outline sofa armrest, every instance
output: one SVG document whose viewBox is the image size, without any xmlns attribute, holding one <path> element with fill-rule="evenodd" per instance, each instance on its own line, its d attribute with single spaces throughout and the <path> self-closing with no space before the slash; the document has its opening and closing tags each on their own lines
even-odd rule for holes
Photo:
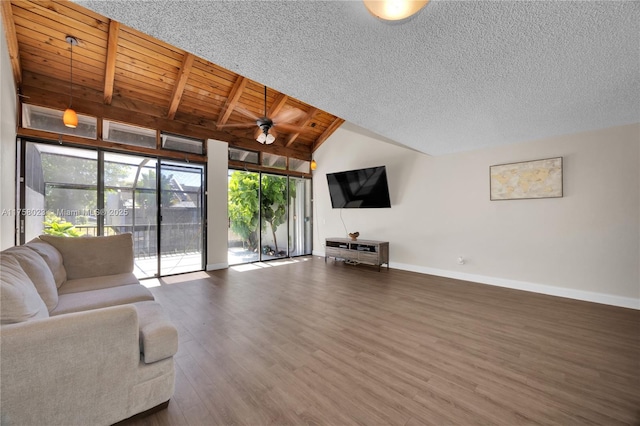
<svg viewBox="0 0 640 426">
<path fill-rule="evenodd" d="M 77 422 L 84 424 L 96 423 L 109 424 L 119 420 L 110 408 L 114 406 L 125 406 L 140 361 L 138 320 L 136 309 L 131 305 L 124 305 L 36 320 L 3 326 L 0 330 L 0 355 L 2 366 L 0 373 L 0 405 L 2 409 L 2 424 L 61 424 L 68 421 L 69 412 L 78 413 Z"/>
<path fill-rule="evenodd" d="M 171 357 L 177 353 L 178 347 L 178 335 L 177 330 L 173 323 L 167 318 L 162 307 L 157 302 L 150 301 L 139 302 L 134 304 L 138 313 L 140 336 L 140 350 L 143 356 L 144 363 L 148 364 Z"/>
</svg>

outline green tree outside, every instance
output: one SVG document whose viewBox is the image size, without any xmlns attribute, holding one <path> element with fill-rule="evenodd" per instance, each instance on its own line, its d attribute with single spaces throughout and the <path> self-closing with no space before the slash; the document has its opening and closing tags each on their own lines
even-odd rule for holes
<svg viewBox="0 0 640 426">
<path fill-rule="evenodd" d="M 276 254 L 279 250 L 276 234 L 278 226 L 287 223 L 287 207 L 290 200 L 295 198 L 295 186 L 291 187 L 287 197 L 287 177 L 263 174 L 260 201 L 258 195 L 260 187 L 259 174 L 254 172 L 234 171 L 231 176 L 229 183 L 228 202 L 228 208 L 232 231 L 240 236 L 248 249 L 255 250 L 259 243 L 259 221 L 261 216 L 263 230 L 268 224 L 272 233 Z"/>
</svg>

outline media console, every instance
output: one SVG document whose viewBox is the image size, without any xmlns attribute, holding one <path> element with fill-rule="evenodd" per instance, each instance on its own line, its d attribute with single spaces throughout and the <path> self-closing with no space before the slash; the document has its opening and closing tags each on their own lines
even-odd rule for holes
<svg viewBox="0 0 640 426">
<path fill-rule="evenodd" d="M 348 238 L 326 238 L 325 243 L 325 264 L 328 257 L 332 257 L 335 259 L 343 259 L 348 262 L 369 264 L 378 266 L 379 271 L 381 265 L 384 264 L 389 268 L 389 242 L 366 240 L 352 240 Z"/>
</svg>

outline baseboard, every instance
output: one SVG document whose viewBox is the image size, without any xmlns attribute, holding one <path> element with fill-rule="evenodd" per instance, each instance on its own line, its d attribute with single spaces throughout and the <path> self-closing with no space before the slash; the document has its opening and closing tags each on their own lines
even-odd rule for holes
<svg viewBox="0 0 640 426">
<path fill-rule="evenodd" d="M 496 286 L 514 289 L 567 298 L 633 309 L 640 310 L 640 299 L 629 298 L 601 293 L 591 292 L 547 285 L 507 279 L 486 276 L 439 269 L 413 265 L 391 262 L 390 267 L 392 268 L 467 281 Z"/>
<path fill-rule="evenodd" d="M 228 263 L 220 263 L 216 264 L 207 264 L 205 270 L 208 271 L 224 269 L 226 269 L 229 267 Z"/>
</svg>

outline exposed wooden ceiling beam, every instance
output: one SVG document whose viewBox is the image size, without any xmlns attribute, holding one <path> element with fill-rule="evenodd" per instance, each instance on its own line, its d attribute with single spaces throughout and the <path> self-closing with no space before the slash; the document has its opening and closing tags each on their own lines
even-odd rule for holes
<svg viewBox="0 0 640 426">
<path fill-rule="evenodd" d="M 301 129 L 305 127 L 312 121 L 313 117 L 317 111 L 317 108 L 312 107 L 305 117 L 304 117 L 300 125 Z M 300 131 L 290 135 L 285 145 L 287 147 L 291 146 L 296 139 L 300 136 L 301 132 Z"/>
<path fill-rule="evenodd" d="M 9 54 L 11 64 L 14 78 L 17 88 L 20 88 L 22 81 L 22 73 L 21 69 L 18 45 L 14 20 L 13 15 L 11 1 L 0 1 L 2 5 L 2 17 Z"/>
<path fill-rule="evenodd" d="M 280 93 L 276 98 L 274 102 L 267 112 L 267 117 L 272 118 L 277 115 L 287 102 L 290 98 L 286 95 Z M 254 133 L 254 140 L 258 137 L 262 131 L 259 127 L 255 126 L 257 127 Z"/>
<path fill-rule="evenodd" d="M 314 143 L 312 151 L 313 152 L 319 148 L 321 144 L 325 142 L 329 136 L 335 132 L 344 122 L 345 120 L 340 118 L 336 118 L 322 134 L 318 138 Z"/>
<path fill-rule="evenodd" d="M 248 79 L 243 76 L 238 76 L 221 111 L 217 121 L 217 126 L 218 130 L 226 123 L 231 114 L 233 110 L 236 106 L 244 89 L 247 85 Z"/>
<path fill-rule="evenodd" d="M 104 96 L 104 103 L 108 105 L 111 104 L 113 95 L 116 63 L 118 43 L 120 28 L 120 23 L 110 19 L 109 26 L 107 53 L 105 65 Z"/>
<path fill-rule="evenodd" d="M 167 116 L 168 119 L 174 119 L 183 94 L 185 86 L 192 68 L 194 61 L 194 56 L 190 53 L 185 53 L 176 84 L 174 86 L 169 109 Z"/>
<path fill-rule="evenodd" d="M 188 121 L 168 120 L 162 112 L 163 109 L 156 106 L 114 98 L 111 105 L 105 105 L 102 101 L 102 92 L 95 90 L 91 94 L 90 89 L 84 88 L 76 98 L 74 95 L 74 109 L 79 113 L 122 122 L 181 135 L 205 139 L 213 139 L 227 142 L 232 146 L 253 150 L 259 150 L 301 159 L 311 159 L 311 152 L 306 147 L 288 148 L 274 144 L 266 146 L 260 145 L 254 140 L 217 130 L 214 123 L 194 116 Z M 40 78 L 25 74 L 24 93 L 29 97 L 29 104 L 39 105 L 60 110 L 64 110 L 67 106 L 66 92 L 67 88 L 66 83 L 61 81 L 56 85 L 50 81 L 45 82 Z"/>
</svg>

